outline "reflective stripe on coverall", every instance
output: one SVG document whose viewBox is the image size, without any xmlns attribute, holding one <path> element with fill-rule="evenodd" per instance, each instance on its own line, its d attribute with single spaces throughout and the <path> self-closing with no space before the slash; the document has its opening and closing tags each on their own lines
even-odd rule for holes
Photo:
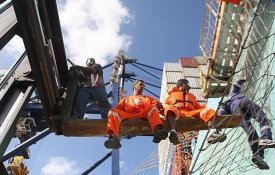
<svg viewBox="0 0 275 175">
<path fill-rule="evenodd" d="M 131 96 L 123 98 L 117 106 L 109 111 L 108 115 L 107 134 L 110 135 L 113 133 L 118 137 L 119 137 L 120 128 L 120 124 L 123 120 L 131 118 L 143 118 L 148 119 L 148 120 L 153 132 L 154 132 L 154 128 L 158 125 L 162 125 L 163 127 L 163 123 L 160 118 L 159 113 L 155 105 L 159 102 L 151 97 L 147 96 L 137 95 L 133 95 L 135 96 Z"/>
</svg>

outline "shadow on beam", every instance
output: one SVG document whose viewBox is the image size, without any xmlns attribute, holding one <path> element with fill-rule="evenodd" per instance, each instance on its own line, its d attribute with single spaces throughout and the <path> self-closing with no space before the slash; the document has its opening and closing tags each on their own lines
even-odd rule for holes
<svg viewBox="0 0 275 175">
<path fill-rule="evenodd" d="M 81 137 L 88 136 L 106 136 L 106 132 L 107 120 L 105 119 L 71 119 L 63 121 L 62 126 L 62 131 L 64 136 L 77 136 Z M 121 135 L 136 136 L 149 135 L 153 135 L 152 130 L 149 124 L 146 120 L 142 119 L 129 119 L 122 122 L 121 129 Z M 202 130 L 206 130 L 209 128 L 205 124 L 200 118 L 190 117 L 181 118 L 177 121 L 176 128 L 177 131 L 187 131 Z M 236 116 L 226 115 L 224 116 L 217 116 L 216 121 L 218 128 L 231 128 L 239 126 L 242 120 L 242 116 Z M 165 123 L 166 126 L 166 122 Z"/>
</svg>

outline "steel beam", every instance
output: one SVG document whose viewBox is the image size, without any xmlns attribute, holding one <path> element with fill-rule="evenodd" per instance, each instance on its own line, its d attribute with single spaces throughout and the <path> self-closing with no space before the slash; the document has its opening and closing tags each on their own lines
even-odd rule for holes
<svg viewBox="0 0 275 175">
<path fill-rule="evenodd" d="M 16 63 L 10 69 L 3 78 L 0 85 L 0 143 L 0 156 L 1 158 L 14 135 L 15 129 L 16 124 L 23 107 L 25 103 L 28 99 L 33 91 L 34 87 L 31 81 L 26 81 L 20 82 L 16 81 L 23 77 L 24 77 L 25 73 L 31 71 L 29 64 L 26 54 L 27 53 L 23 53 Z"/>
<path fill-rule="evenodd" d="M 57 103 L 60 98 L 59 89 L 58 84 L 59 80 L 57 76 L 55 76 L 59 74 L 55 70 L 54 58 L 49 51 L 50 50 L 45 33 L 43 29 L 44 25 L 41 21 L 41 17 L 39 13 L 38 5 L 39 1 L 28 0 L 24 1 L 18 0 L 13 0 L 13 4 L 18 22 L 20 33 L 23 39 L 28 56 L 32 71 L 42 104 L 45 116 L 49 125 L 50 129 L 56 130 L 57 134 L 59 130 L 59 126 L 56 126 L 55 115 L 58 111 L 58 107 Z M 58 14 L 51 14 L 56 16 Z"/>
<path fill-rule="evenodd" d="M 51 31 L 52 37 L 52 43 L 54 50 L 54 52 L 56 59 L 57 66 L 61 84 L 63 86 L 67 84 L 68 76 L 68 68 L 67 63 L 65 50 L 64 45 L 61 28 L 60 23 L 57 6 L 56 1 L 57 0 L 45 0 L 45 1 L 47 13 Z M 40 1 L 44 1 L 44 0 L 40 0 Z"/>
<path fill-rule="evenodd" d="M 30 84 L 29 86 L 21 87 L 19 87 L 15 85 L 12 86 L 6 94 L 1 100 L 0 106 L 1 106 L 0 112 L 0 116 L 4 117 L 6 118 L 2 118 L 0 130 L 0 156 L 2 157 L 6 149 L 15 133 L 16 128 L 16 124 L 18 120 L 20 112 L 21 112 L 24 105 L 26 101 L 30 96 L 33 91 L 34 87 L 34 86 Z"/>
<path fill-rule="evenodd" d="M 17 146 L 8 152 L 6 153 L 5 154 L 1 159 L 2 163 L 3 162 L 7 160 L 12 157 L 16 156 L 17 155 L 24 150 L 33 144 L 34 144 L 38 141 L 42 139 L 51 133 L 52 132 L 48 129 L 45 129 L 45 130 L 41 132 L 29 139 Z"/>
</svg>

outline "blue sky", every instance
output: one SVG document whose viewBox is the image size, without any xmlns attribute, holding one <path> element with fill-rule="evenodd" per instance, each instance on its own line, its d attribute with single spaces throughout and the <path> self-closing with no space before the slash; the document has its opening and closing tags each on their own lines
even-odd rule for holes
<svg viewBox="0 0 275 175">
<path fill-rule="evenodd" d="M 203 1 L 164 0 L 160 1 L 154 0 L 114 0 L 104 1 L 96 0 L 70 1 L 60 0 L 58 3 L 67 56 L 79 64 L 83 64 L 87 57 L 95 57 L 96 61 L 104 65 L 111 62 L 119 49 L 124 49 L 127 55 L 138 59 L 138 62 L 159 68 L 163 68 L 163 62 L 178 62 L 178 57 L 191 57 L 201 55 L 199 48 L 199 40 L 205 2 Z M 31 159 L 26 161 L 26 163 L 30 171 L 30 175 L 77 175 L 83 172 L 109 152 L 110 150 L 106 149 L 103 144 L 106 139 L 101 137 L 70 138 L 51 134 L 31 147 Z M 130 174 L 139 165 L 153 152 L 157 150 L 157 145 L 151 142 L 152 137 L 136 137 L 129 140 L 122 140 L 122 147 L 120 151 L 121 174 L 126 175 Z M 111 157 L 90 173 L 92 174 L 111 174 Z M 14 39 L 16 40 L 4 49 L 0 56 L 0 65 L 7 65 L 3 59 L 4 56 L 9 57 L 18 51 L 12 50 L 20 39 Z M 127 66 L 126 71 L 130 72 L 135 71 L 139 78 L 155 83 L 160 83 L 160 81 L 153 78 L 131 66 Z M 158 167 L 141 172 L 140 174 L 158 174 Z M 105 80 L 108 81 L 109 74 L 109 70 L 105 70 Z M 131 83 L 126 83 L 128 88 L 128 94 L 132 94 L 132 89 L 129 88 Z M 151 90 L 159 95 L 159 90 L 152 88 Z"/>
</svg>

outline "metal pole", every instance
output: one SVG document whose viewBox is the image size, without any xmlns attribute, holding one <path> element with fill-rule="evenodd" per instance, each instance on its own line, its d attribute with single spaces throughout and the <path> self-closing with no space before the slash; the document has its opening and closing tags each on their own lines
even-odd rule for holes
<svg viewBox="0 0 275 175">
<path fill-rule="evenodd" d="M 13 149 L 5 154 L 4 155 L 1 159 L 2 163 L 3 162 L 9 159 L 10 158 L 15 156 L 28 147 L 33 144 L 45 137 L 51 133 L 50 129 L 48 128 L 36 135 L 24 142 L 17 146 Z"/>
<path fill-rule="evenodd" d="M 120 174 L 119 161 L 119 149 L 112 149 L 112 175 L 118 175 Z M 117 105 L 119 101 L 119 84 L 118 82 L 114 82 L 113 85 L 113 92 L 112 90 L 113 94 L 112 94 L 113 96 L 113 107 Z"/>
<path fill-rule="evenodd" d="M 87 175 L 91 172 L 98 166 L 108 158 L 112 155 L 112 152 L 110 152 L 106 154 L 102 159 L 97 162 L 87 170 L 83 173 L 80 175 Z"/>
</svg>

